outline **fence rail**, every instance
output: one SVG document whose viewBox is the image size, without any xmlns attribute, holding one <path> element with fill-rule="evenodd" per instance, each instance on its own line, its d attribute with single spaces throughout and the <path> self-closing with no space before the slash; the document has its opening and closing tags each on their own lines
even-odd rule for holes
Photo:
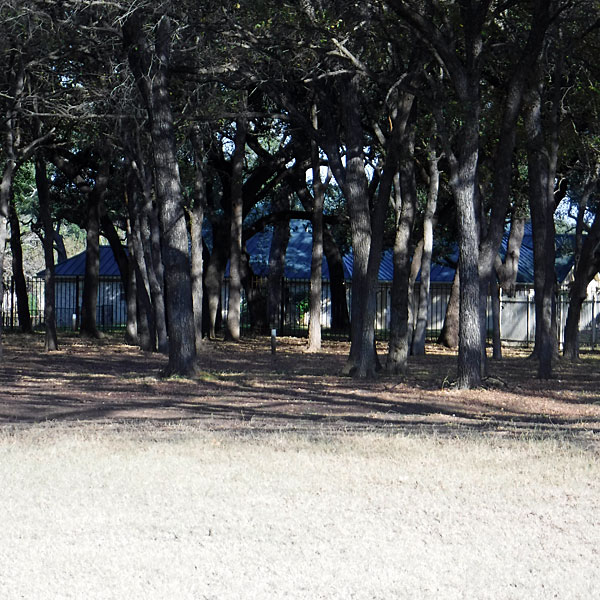
<svg viewBox="0 0 600 600">
<path fill-rule="evenodd" d="M 519 287 L 515 297 L 501 297 L 500 327 L 502 340 L 507 343 L 532 344 L 535 338 L 535 310 L 533 293 L 527 286 Z M 305 336 L 308 332 L 308 316 L 310 280 L 282 280 L 282 299 L 279 312 L 278 335 Z M 97 325 L 100 330 L 112 330 L 125 327 L 127 318 L 126 301 L 120 278 L 100 277 L 97 302 Z M 79 325 L 83 287 L 83 277 L 56 278 L 56 309 L 57 327 L 61 329 L 77 329 Z M 450 284 L 432 284 L 429 303 L 426 336 L 427 341 L 435 341 L 443 325 L 450 294 Z M 583 302 L 580 320 L 580 345 L 595 348 L 600 344 L 600 298 L 594 297 Z M 385 340 L 389 337 L 391 297 L 391 282 L 381 282 L 377 290 L 375 331 L 378 339 Z M 27 279 L 28 302 L 33 328 L 41 328 L 44 324 L 44 280 L 40 278 Z M 9 280 L 4 283 L 2 309 L 2 326 L 6 329 L 19 329 L 19 321 L 14 280 Z M 324 337 L 331 336 L 348 338 L 349 332 L 332 331 L 332 301 L 329 283 L 323 282 L 320 320 Z M 255 279 L 251 293 L 259 313 L 266 310 L 267 279 Z M 244 291 L 241 306 L 242 331 L 250 331 L 255 324 L 257 310 L 252 311 L 248 297 Z M 561 292 L 557 304 L 560 341 L 562 345 L 568 309 L 568 296 Z M 224 281 L 221 294 L 222 320 L 227 319 L 228 282 Z M 349 310 L 352 302 L 352 285 L 347 281 L 346 290 L 346 300 Z M 491 310 L 488 310 L 488 330 L 492 325 Z M 415 300 L 419 294 L 418 285 L 415 290 Z"/>
<path fill-rule="evenodd" d="M 96 321 L 99 329 L 106 331 L 125 327 L 127 319 L 127 312 L 125 298 L 120 277 L 101 277 L 99 280 Z M 57 328 L 64 330 L 69 329 L 78 329 L 80 321 L 82 296 L 83 292 L 83 277 L 78 276 L 67 278 L 57 278 L 55 286 L 55 308 Z M 33 328 L 40 328 L 44 326 L 44 297 L 45 281 L 41 278 L 29 278 L 25 281 L 27 285 L 28 302 Z M 6 329 L 16 329 L 20 327 L 14 279 L 4 282 L 2 301 L 2 326 Z"/>
</svg>

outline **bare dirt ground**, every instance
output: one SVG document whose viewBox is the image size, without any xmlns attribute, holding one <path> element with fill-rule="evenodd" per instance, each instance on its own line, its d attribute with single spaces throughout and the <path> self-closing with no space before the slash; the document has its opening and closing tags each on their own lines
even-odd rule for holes
<svg viewBox="0 0 600 600">
<path fill-rule="evenodd" d="M 271 354 L 268 338 L 247 339 L 238 344 L 215 341 L 206 342 L 198 377 L 161 379 L 160 371 L 167 361 L 163 355 L 143 353 L 110 337 L 95 343 L 68 336 L 60 339 L 61 351 L 44 354 L 42 336 L 7 335 L 4 340 L 4 357 L 0 372 L 0 424 L 23 424 L 50 420 L 63 422 L 86 421 L 185 422 L 210 429 L 303 430 L 349 431 L 364 430 L 436 430 L 455 434 L 465 430 L 509 434 L 562 434 L 575 438 L 596 441 L 600 432 L 600 354 L 585 354 L 579 364 L 557 363 L 555 380 L 541 381 L 535 378 L 535 363 L 527 358 L 526 351 L 506 350 L 504 360 L 491 362 L 491 375 L 482 390 L 458 391 L 451 386 L 456 370 L 456 353 L 432 346 L 425 357 L 412 358 L 406 378 L 383 376 L 374 381 L 361 381 L 339 376 L 349 348 L 345 343 L 327 343 L 319 354 L 307 354 L 303 339 L 280 338 L 276 355 Z"/>
</svg>

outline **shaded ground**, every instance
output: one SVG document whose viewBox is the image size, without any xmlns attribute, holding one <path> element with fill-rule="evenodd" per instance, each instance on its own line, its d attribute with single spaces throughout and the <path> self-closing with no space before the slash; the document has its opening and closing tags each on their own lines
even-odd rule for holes
<svg viewBox="0 0 600 600">
<path fill-rule="evenodd" d="M 30 423 L 48 420 L 67 421 L 186 421 L 217 429 L 249 428 L 259 430 L 284 429 L 305 430 L 314 428 L 331 430 L 432 428 L 446 432 L 476 430 L 506 433 L 563 433 L 594 441 L 600 432 L 600 354 L 589 354 L 577 365 L 558 363 L 555 379 L 545 383 L 535 378 L 535 365 L 524 352 L 513 351 L 502 362 L 493 362 L 486 389 L 459 392 L 450 385 L 456 369 L 456 355 L 433 346 L 426 357 L 412 359 L 406 379 L 384 376 L 375 381 L 359 381 L 338 376 L 347 355 L 347 343 L 330 343 L 318 354 L 304 353 L 304 341 L 290 338 L 280 339 L 277 353 L 272 355 L 266 337 L 240 343 L 208 342 L 200 362 L 202 371 L 196 379 L 160 379 L 159 373 L 166 361 L 164 356 L 144 353 L 110 339 L 92 343 L 73 337 L 61 338 L 61 351 L 49 354 L 43 353 L 41 336 L 6 335 L 4 342 L 4 357 L 0 372 L 0 424 Z"/>
</svg>

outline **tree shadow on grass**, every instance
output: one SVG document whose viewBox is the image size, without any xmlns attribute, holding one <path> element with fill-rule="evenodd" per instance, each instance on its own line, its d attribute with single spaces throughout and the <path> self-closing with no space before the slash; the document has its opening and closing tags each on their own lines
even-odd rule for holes
<svg viewBox="0 0 600 600">
<path fill-rule="evenodd" d="M 213 428 L 238 429 L 242 426 L 262 431 L 274 429 L 347 431 L 353 430 L 409 431 L 420 430 L 542 435 L 595 436 L 600 433 L 600 405 L 577 394 L 597 383 L 597 373 L 569 366 L 558 381 L 547 383 L 532 381 L 531 370 L 524 370 L 522 359 L 508 359 L 502 365 L 502 378 L 514 374 L 506 389 L 464 392 L 440 390 L 440 380 L 455 369 L 455 357 L 449 355 L 429 356 L 413 361 L 413 370 L 404 381 L 389 377 L 367 382 L 338 377 L 346 355 L 333 351 L 315 355 L 299 352 L 297 348 L 284 349 L 272 356 L 265 341 L 264 345 L 239 346 L 220 344 L 209 347 L 199 363 L 204 371 L 195 379 L 160 379 L 157 375 L 167 358 L 154 354 L 148 355 L 128 347 L 68 348 L 62 353 L 46 354 L 29 349 L 15 352 L 0 372 L 0 423 L 32 423 L 49 420 L 65 422 L 81 421 L 176 422 L 198 423 Z M 540 405 L 554 412 L 543 411 L 535 403 L 544 400 Z"/>
</svg>

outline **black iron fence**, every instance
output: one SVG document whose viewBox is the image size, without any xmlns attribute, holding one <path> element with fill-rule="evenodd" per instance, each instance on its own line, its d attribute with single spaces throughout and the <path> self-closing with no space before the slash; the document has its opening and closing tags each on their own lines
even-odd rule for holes
<svg viewBox="0 0 600 600">
<path fill-rule="evenodd" d="M 278 319 L 278 334 L 299 337 L 308 335 L 310 280 L 294 280 L 284 279 L 281 284 L 282 288 L 281 301 Z M 426 335 L 427 341 L 436 341 L 442 328 L 450 295 L 450 285 L 432 285 L 428 313 L 428 324 Z M 257 278 L 252 283 L 252 289 L 243 292 L 241 311 L 242 329 L 248 331 L 256 327 L 255 311 L 252 310 L 252 300 L 266 308 L 267 279 Z M 391 282 L 379 282 L 376 294 L 376 309 L 375 332 L 378 340 L 388 340 L 391 311 Z M 320 322 L 324 336 L 349 338 L 349 330 L 342 332 L 332 329 L 332 300 L 329 282 L 324 281 L 322 286 Z M 223 321 L 227 319 L 228 282 L 224 281 L 221 300 Z M 352 289 L 351 282 L 346 282 L 346 304 L 350 313 L 352 298 Z M 415 299 L 418 298 L 419 286 L 415 286 Z"/>
<path fill-rule="evenodd" d="M 97 301 L 97 313 L 96 317 L 98 328 L 107 331 L 125 327 L 127 319 L 127 310 L 125 296 L 120 278 L 116 277 L 101 277 L 99 281 Z M 67 278 L 57 278 L 55 286 L 55 306 L 57 329 L 78 329 L 80 321 L 82 296 L 83 292 L 83 277 L 76 276 Z M 26 280 L 29 309 L 34 328 L 44 327 L 44 295 L 45 283 L 42 278 L 30 278 Z M 18 329 L 20 325 L 19 320 L 16 291 L 13 278 L 4 282 L 2 309 L 2 326 L 6 329 Z"/>
<path fill-rule="evenodd" d="M 501 297 L 500 328 L 503 341 L 529 345 L 535 340 L 535 309 L 532 289 L 524 286 L 517 291 L 516 297 Z M 282 298 L 278 313 L 278 335 L 305 336 L 308 331 L 310 280 L 285 280 L 281 282 Z M 120 277 L 100 277 L 97 301 L 97 327 L 104 331 L 125 328 L 127 319 L 126 301 Z M 83 288 L 83 276 L 56 279 L 56 316 L 58 329 L 79 329 Z M 250 289 L 243 292 L 241 307 L 241 325 L 243 331 L 259 330 L 266 327 L 267 279 L 255 279 Z M 443 325 L 451 288 L 450 284 L 431 284 L 426 339 L 433 342 L 437 339 Z M 583 303 L 579 327 L 581 345 L 596 348 L 600 341 L 600 296 L 594 295 Z M 379 340 L 388 340 L 391 310 L 391 282 L 380 282 L 376 294 L 376 335 Z M 34 329 L 44 326 L 44 279 L 31 277 L 27 282 L 28 306 Z M 2 325 L 4 329 L 18 329 L 20 325 L 14 280 L 9 280 L 4 283 L 2 302 Z M 324 337 L 348 339 L 349 331 L 332 330 L 332 301 L 329 283 L 323 281 L 320 320 Z M 568 308 L 568 295 L 561 292 L 557 306 L 561 344 Z M 224 281 L 221 294 L 222 320 L 227 319 L 228 282 Z M 350 312 L 352 298 L 352 285 L 346 281 L 346 304 Z M 488 328 L 491 332 L 491 310 L 488 310 Z M 418 297 L 418 284 L 415 290 L 415 302 Z"/>
</svg>

